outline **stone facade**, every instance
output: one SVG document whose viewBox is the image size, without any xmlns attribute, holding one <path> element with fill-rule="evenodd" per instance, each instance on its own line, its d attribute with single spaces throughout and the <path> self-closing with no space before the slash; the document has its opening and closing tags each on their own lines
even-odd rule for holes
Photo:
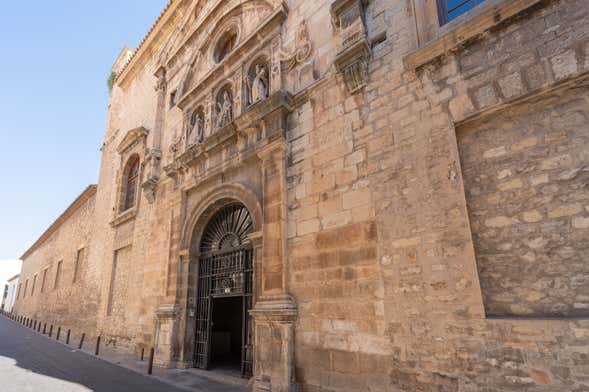
<svg viewBox="0 0 589 392">
<path fill-rule="evenodd" d="M 210 325 L 222 298 L 239 296 L 243 309 L 242 373 L 253 378 L 253 391 L 588 391 L 589 271 L 585 262 L 589 211 L 586 187 L 589 107 L 589 11 L 584 0 L 488 0 L 442 27 L 435 2 L 426 0 L 218 1 L 172 0 L 128 62 L 118 59 L 113 70 L 118 76 L 112 90 L 99 181 L 93 205 L 88 265 L 95 271 L 87 283 L 94 333 L 128 352 L 155 345 L 158 365 L 170 367 L 208 367 L 218 351 L 212 342 L 223 336 Z M 17 300 L 16 313 L 36 318 L 41 306 L 60 308 L 58 298 L 34 299 Z M 228 251 L 244 264 L 239 272 L 215 276 L 206 268 L 219 259 L 226 268 Z M 247 209 L 248 217 L 228 215 L 224 222 L 235 231 L 210 227 L 229 205 Z M 24 256 L 22 282 L 42 270 L 36 255 Z M 61 319 L 76 314 L 75 301 L 50 315 Z M 62 227 L 76 226 L 73 216 Z"/>
</svg>

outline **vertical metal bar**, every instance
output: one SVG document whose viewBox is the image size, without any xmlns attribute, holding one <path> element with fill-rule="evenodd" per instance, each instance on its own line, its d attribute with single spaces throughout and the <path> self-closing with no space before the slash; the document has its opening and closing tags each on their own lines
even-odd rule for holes
<svg viewBox="0 0 589 392">
<path fill-rule="evenodd" d="M 58 327 L 57 333 L 56 336 L 56 340 L 58 340 L 59 342 L 61 330 L 61 327 Z"/>
<path fill-rule="evenodd" d="M 49 336 L 51 339 L 53 332 L 53 325 L 51 325 L 50 328 L 49 332 Z"/>
<path fill-rule="evenodd" d="M 101 340 L 101 336 L 98 336 L 97 339 L 95 353 L 96 356 L 100 355 L 99 354 L 100 344 Z"/>
<path fill-rule="evenodd" d="M 154 351 L 154 350 L 153 346 L 150 350 L 149 362 L 148 367 L 148 375 L 151 375 L 153 372 Z"/>
<path fill-rule="evenodd" d="M 46 333 L 46 331 L 47 323 L 44 323 L 43 331 L 43 335 L 47 334 Z"/>
<path fill-rule="evenodd" d="M 83 333 L 80 340 L 78 348 L 79 349 L 81 350 L 82 349 L 85 337 L 85 333 Z"/>
<path fill-rule="evenodd" d="M 69 345 L 70 341 L 70 339 L 71 329 L 68 329 L 66 337 L 66 344 Z"/>
<path fill-rule="evenodd" d="M 141 361 L 144 361 L 144 354 L 145 348 L 142 348 L 141 351 Z"/>
</svg>

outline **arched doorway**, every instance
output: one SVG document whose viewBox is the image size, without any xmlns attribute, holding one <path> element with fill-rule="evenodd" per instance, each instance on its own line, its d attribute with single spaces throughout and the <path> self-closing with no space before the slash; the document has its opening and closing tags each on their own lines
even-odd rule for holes
<svg viewBox="0 0 589 392">
<path fill-rule="evenodd" d="M 252 306 L 253 282 L 253 249 L 248 234 L 253 232 L 252 218 L 246 207 L 239 203 L 231 203 L 225 205 L 214 214 L 207 224 L 200 240 L 199 253 L 196 308 L 196 328 L 194 361 L 195 367 L 205 369 L 217 368 L 231 370 L 239 370 L 244 378 L 252 375 L 252 324 L 249 312 Z"/>
</svg>

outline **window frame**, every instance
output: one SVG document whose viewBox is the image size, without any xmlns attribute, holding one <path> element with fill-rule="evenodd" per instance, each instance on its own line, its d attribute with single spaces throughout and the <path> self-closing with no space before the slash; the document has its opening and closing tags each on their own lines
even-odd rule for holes
<svg viewBox="0 0 589 392">
<path fill-rule="evenodd" d="M 57 264 L 56 268 L 56 272 L 54 284 L 54 290 L 56 290 L 58 288 L 60 279 L 61 272 L 63 261 L 59 261 Z"/>
<path fill-rule="evenodd" d="M 139 181 L 141 167 L 140 166 L 141 162 L 139 155 L 132 155 L 127 161 L 123 175 L 122 184 L 123 189 L 119 211 L 122 214 L 133 209 L 137 205 Z M 131 189 L 133 193 L 132 201 L 129 199 Z"/>
<path fill-rule="evenodd" d="M 483 3 L 488 0 L 460 0 L 463 2 L 456 6 L 451 10 L 448 10 L 448 0 L 436 0 L 437 6 L 439 26 L 442 27 L 446 25 L 460 16 L 467 13 Z M 470 3 L 472 4 L 472 8 L 461 13 L 451 19 L 450 18 L 450 12 L 454 11 L 462 6 L 469 4 Z"/>
<path fill-rule="evenodd" d="M 472 8 L 451 20 L 445 24 L 441 24 L 440 19 L 439 0 L 434 1 L 426 0 L 412 0 L 414 19 L 417 34 L 416 41 L 416 48 L 403 57 L 403 61 L 406 68 L 410 70 L 414 70 L 448 53 L 459 49 L 472 38 L 479 36 L 530 8 L 539 4 L 544 0 L 476 0 L 477 4 Z"/>
</svg>

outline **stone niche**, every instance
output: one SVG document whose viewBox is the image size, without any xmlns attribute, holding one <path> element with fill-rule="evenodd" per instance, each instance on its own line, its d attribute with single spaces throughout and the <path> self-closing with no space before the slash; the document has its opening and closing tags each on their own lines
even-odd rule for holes
<svg viewBox="0 0 589 392">
<path fill-rule="evenodd" d="M 340 72 L 349 91 L 352 94 L 359 92 L 364 88 L 368 80 L 368 64 L 371 54 L 370 46 L 367 37 L 367 32 L 365 22 L 365 7 L 369 1 L 366 0 L 336 0 L 331 7 L 332 22 L 339 39 L 335 61 L 336 69 Z"/>
<path fill-rule="evenodd" d="M 562 86 L 554 91 L 530 98 L 503 110 L 460 125 L 457 134 L 470 219 L 486 313 L 491 317 L 589 317 L 589 247 L 589 194 L 587 187 L 589 180 L 589 110 L 586 103 L 589 98 L 589 91 L 586 87 Z"/>
</svg>

